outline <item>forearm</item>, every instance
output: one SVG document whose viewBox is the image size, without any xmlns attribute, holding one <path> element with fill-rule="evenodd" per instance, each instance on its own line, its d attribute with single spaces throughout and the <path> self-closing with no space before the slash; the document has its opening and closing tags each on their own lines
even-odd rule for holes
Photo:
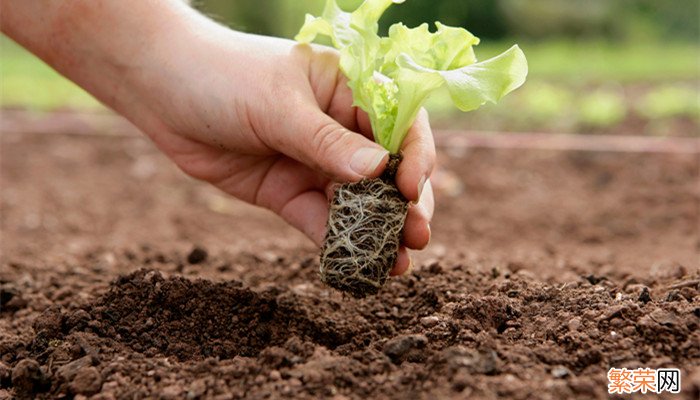
<svg viewBox="0 0 700 400">
<path fill-rule="evenodd" d="M 139 74 L 149 73 L 143 69 L 154 68 L 154 52 L 163 51 L 162 46 L 169 41 L 177 41 L 179 34 L 200 17 L 180 1 L 169 0 L 0 0 L 0 26 L 3 32 L 42 59 L 58 71 L 84 88 L 106 104 L 121 112 L 130 100 L 129 93 Z"/>
</svg>

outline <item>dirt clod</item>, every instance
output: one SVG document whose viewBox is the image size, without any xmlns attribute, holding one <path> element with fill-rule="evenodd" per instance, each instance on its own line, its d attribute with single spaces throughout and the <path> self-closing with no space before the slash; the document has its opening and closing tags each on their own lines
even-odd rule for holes
<svg viewBox="0 0 700 400">
<path fill-rule="evenodd" d="M 645 304 L 651 301 L 652 300 L 650 294 L 649 289 L 646 287 L 644 287 L 641 292 L 637 300 Z"/>
<path fill-rule="evenodd" d="M 420 334 L 412 334 L 408 335 L 403 335 L 392 338 L 384 345 L 383 352 L 392 359 L 395 363 L 400 363 L 410 351 L 424 348 L 428 342 L 428 338 L 424 335 Z"/>
<path fill-rule="evenodd" d="M 70 327 L 73 329 L 81 330 L 85 328 L 90 322 L 91 318 L 90 314 L 85 310 L 79 309 L 69 314 L 68 314 L 65 322 L 66 326 Z"/>
<path fill-rule="evenodd" d="M 102 378 L 99 371 L 94 367 L 89 367 L 85 368 L 81 368 L 76 374 L 69 385 L 70 390 L 75 394 L 90 395 L 99 392 L 102 386 Z"/>
<path fill-rule="evenodd" d="M 596 285 L 603 281 L 607 279 L 606 277 L 602 276 L 597 276 L 593 274 L 590 274 L 585 277 L 588 282 L 593 285 Z"/>
<path fill-rule="evenodd" d="M 36 332 L 47 339 L 51 339 L 56 338 L 62 334 L 62 325 L 64 316 L 59 306 L 52 306 L 43 311 L 41 315 L 34 321 L 33 327 Z"/>
<path fill-rule="evenodd" d="M 8 365 L 1 361 L 0 362 L 0 387 L 9 387 L 11 384 L 11 380 L 12 370 Z"/>
<path fill-rule="evenodd" d="M 20 290 L 9 284 L 2 284 L 0 287 L 0 312 L 15 312 L 27 306 L 28 302 L 22 295 Z"/>
<path fill-rule="evenodd" d="M 31 397 L 35 393 L 41 392 L 47 390 L 48 379 L 38 362 L 32 359 L 23 359 L 16 364 L 12 371 L 11 379 L 13 388 L 20 397 Z"/>
<path fill-rule="evenodd" d="M 208 252 L 203 248 L 198 246 L 193 248 L 190 252 L 187 257 L 187 262 L 190 264 L 199 264 L 205 261 L 208 257 Z"/>
<path fill-rule="evenodd" d="M 15 288 L 10 285 L 6 284 L 2 284 L 0 287 L 0 307 L 6 307 L 6 304 L 10 301 L 15 297 L 19 295 L 20 292 Z"/>
<path fill-rule="evenodd" d="M 177 357 L 181 360 L 200 359 L 211 357 L 227 359 L 237 356 L 256 356 L 261 350 L 288 342 L 291 335 L 297 335 L 332 348 L 345 343 L 351 339 L 351 328 L 319 318 L 312 321 L 312 316 L 320 315 L 324 310 L 306 311 L 302 303 L 293 295 L 276 291 L 255 292 L 234 281 L 217 284 L 201 280 L 191 281 L 180 277 L 168 278 L 154 270 L 141 270 L 117 280 L 106 294 L 90 307 L 92 320 L 87 325 L 87 329 L 122 342 L 136 351 Z M 75 329 L 79 327 L 69 325 L 66 329 Z"/>
<path fill-rule="evenodd" d="M 88 367 L 92 366 L 93 362 L 92 357 L 88 356 L 83 357 L 78 359 L 70 362 L 62 366 L 57 370 L 56 374 L 64 380 L 68 382 L 72 381 L 80 371 Z"/>
<path fill-rule="evenodd" d="M 453 373 L 456 371 L 465 370 L 472 374 L 480 374 L 491 375 L 496 374 L 499 370 L 501 363 L 497 354 L 493 349 L 483 348 L 485 349 L 471 349 L 460 346 L 454 346 L 444 350 L 442 356 L 447 362 L 449 368 Z"/>
</svg>

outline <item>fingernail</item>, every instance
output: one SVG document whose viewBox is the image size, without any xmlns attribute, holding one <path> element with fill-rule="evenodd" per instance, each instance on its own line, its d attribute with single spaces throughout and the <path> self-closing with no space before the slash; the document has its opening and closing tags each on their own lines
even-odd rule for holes
<svg viewBox="0 0 700 400">
<path fill-rule="evenodd" d="M 427 178 L 426 176 L 422 176 L 418 184 L 418 189 L 416 202 L 420 200 Z"/>
<path fill-rule="evenodd" d="M 350 166 L 353 171 L 364 176 L 372 176 L 388 154 L 387 150 L 380 150 L 372 148 L 361 148 L 354 153 L 350 161 Z"/>
</svg>

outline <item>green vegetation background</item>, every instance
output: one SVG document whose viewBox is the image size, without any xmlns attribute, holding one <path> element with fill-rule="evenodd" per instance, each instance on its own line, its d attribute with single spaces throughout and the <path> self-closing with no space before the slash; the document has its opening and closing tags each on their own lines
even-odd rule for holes
<svg viewBox="0 0 700 400">
<path fill-rule="evenodd" d="M 382 21 L 384 30 L 393 22 L 401 21 L 410 26 L 438 20 L 450 25 L 463 26 L 483 39 L 476 52 L 481 60 L 507 49 L 514 42 L 519 43 L 527 55 L 530 66 L 530 77 L 526 85 L 506 99 L 506 106 L 486 107 L 484 111 L 456 116 L 443 96 L 435 96 L 430 103 L 431 114 L 445 125 L 478 129 L 505 129 L 596 130 L 639 119 L 651 122 L 652 134 L 666 134 L 683 120 L 682 127 L 697 127 L 700 123 L 700 3 L 696 0 L 467 0 L 408 0 L 403 4 L 394 6 Z M 41 110 L 68 108 L 103 109 L 94 99 L 4 36 L 0 40 L 0 107 L 17 107 Z M 292 38 L 307 12 L 319 14 L 325 0 L 195 0 L 195 6 L 221 23 L 242 31 Z M 357 4 L 359 0 L 339 0 L 343 5 L 350 8 Z M 662 125 L 669 120 L 677 121 L 670 127 Z"/>
</svg>

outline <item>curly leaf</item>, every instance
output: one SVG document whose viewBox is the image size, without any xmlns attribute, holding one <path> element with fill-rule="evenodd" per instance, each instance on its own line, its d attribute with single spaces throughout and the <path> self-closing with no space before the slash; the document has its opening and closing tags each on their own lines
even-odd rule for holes
<svg viewBox="0 0 700 400">
<path fill-rule="evenodd" d="M 436 23 L 437 32 L 430 32 L 426 23 L 412 29 L 398 23 L 390 27 L 388 37 L 380 38 L 377 33 L 379 19 L 389 6 L 405 0 L 366 0 L 353 12 L 342 11 L 335 0 L 327 0 L 323 13 L 320 17 L 307 16 L 304 24 L 296 38 L 301 43 L 310 43 L 319 35 L 328 36 L 340 53 L 340 68 L 348 79 L 348 85 L 353 93 L 354 104 L 368 113 L 376 141 L 393 153 L 398 152 L 405 137 L 424 102 L 431 93 L 445 85 L 457 107 L 463 111 L 473 110 L 487 102 L 495 102 L 511 91 L 522 85 L 527 75 L 527 63 L 524 55 L 517 45 L 497 57 L 478 63 L 473 48 L 480 40 L 465 29 Z"/>
</svg>

